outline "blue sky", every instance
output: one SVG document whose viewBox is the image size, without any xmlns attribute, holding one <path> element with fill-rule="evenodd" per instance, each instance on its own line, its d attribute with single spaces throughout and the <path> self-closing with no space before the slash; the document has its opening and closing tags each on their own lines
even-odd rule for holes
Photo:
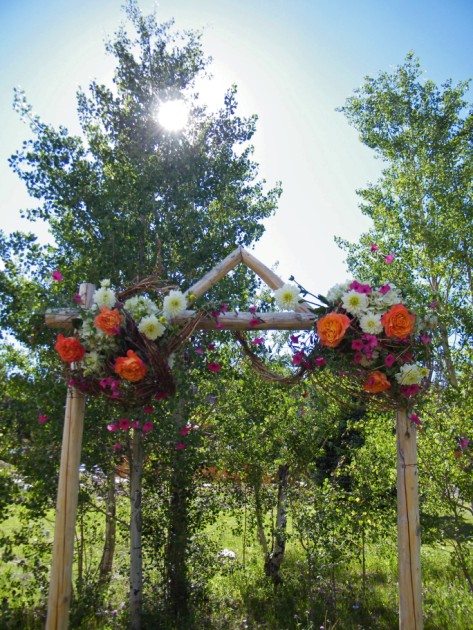
<svg viewBox="0 0 473 630">
<path fill-rule="evenodd" d="M 284 192 L 277 215 L 267 221 L 267 232 L 254 251 L 257 257 L 270 266 L 279 260 L 279 273 L 285 280 L 292 274 L 310 290 L 320 293 L 347 277 L 342 254 L 333 241 L 335 234 L 354 241 L 370 224 L 360 213 L 355 190 L 376 179 L 381 165 L 359 141 L 342 114 L 335 111 L 366 77 L 401 64 L 409 50 L 415 50 L 428 77 L 439 84 L 452 77 L 454 82 L 473 77 L 473 3 L 469 0 L 397 0 L 161 0 L 156 7 L 161 20 L 176 19 L 176 28 L 204 28 L 204 47 L 213 58 L 214 79 L 207 90 L 208 98 L 214 101 L 233 83 L 238 84 L 241 112 L 259 114 L 258 130 L 254 143 L 262 174 L 270 184 L 281 179 Z M 103 39 L 114 32 L 124 18 L 120 0 L 0 0 L 0 109 L 3 123 L 0 146 L 0 228 L 9 231 L 26 225 L 18 218 L 20 209 L 33 205 L 15 175 L 8 170 L 7 159 L 28 136 L 28 130 L 12 109 L 13 86 L 22 86 L 35 110 L 47 123 L 63 124 L 75 133 L 79 132 L 74 97 L 78 85 L 86 87 L 90 80 L 110 81 L 114 64 L 104 51 Z M 146 14 L 156 5 L 153 1 L 141 0 L 140 6 Z M 44 231 L 34 225 L 28 228 L 45 238 Z"/>
</svg>

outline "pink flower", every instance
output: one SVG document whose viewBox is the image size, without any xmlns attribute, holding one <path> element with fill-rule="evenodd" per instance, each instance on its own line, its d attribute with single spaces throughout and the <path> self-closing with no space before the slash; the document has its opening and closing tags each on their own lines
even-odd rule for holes
<svg viewBox="0 0 473 630">
<path fill-rule="evenodd" d="M 75 294 L 73 299 L 76 303 L 80 304 L 82 303 L 82 299 L 80 295 L 79 294 Z"/>
<path fill-rule="evenodd" d="M 256 314 L 255 313 L 257 309 L 257 307 L 253 305 L 249 308 L 249 312 L 252 314 Z"/>
<path fill-rule="evenodd" d="M 120 418 L 118 422 L 118 427 L 122 430 L 126 431 L 130 429 L 131 425 L 131 423 L 129 419 L 125 418 Z"/>
<path fill-rule="evenodd" d="M 395 255 L 394 254 L 390 254 L 385 256 L 385 260 L 386 264 L 391 264 L 393 261 L 395 257 Z"/>
<path fill-rule="evenodd" d="M 119 386 L 120 384 L 118 380 L 112 379 L 110 377 L 109 382 L 109 384 L 112 391 L 115 391 L 119 389 Z"/>
<path fill-rule="evenodd" d="M 38 417 L 38 423 L 43 424 L 48 420 L 48 416 L 44 414 L 41 413 Z"/>
<path fill-rule="evenodd" d="M 376 244 L 372 243 L 371 246 L 371 252 L 379 251 L 379 247 Z"/>
<path fill-rule="evenodd" d="M 192 428 L 190 425 L 186 425 L 186 427 L 182 428 L 180 431 L 180 435 L 185 437 L 186 436 L 187 436 L 189 432 L 190 432 Z"/>
<path fill-rule="evenodd" d="M 203 348 L 199 347 L 195 349 L 195 353 L 199 355 L 203 355 L 204 351 Z"/>
<path fill-rule="evenodd" d="M 113 391 L 110 398 L 112 399 L 116 399 L 120 397 L 120 391 Z"/>
<path fill-rule="evenodd" d="M 400 391 L 403 396 L 407 398 L 409 398 L 418 394 L 419 390 L 419 386 L 417 384 L 413 384 L 411 385 L 401 386 Z"/>
<path fill-rule="evenodd" d="M 220 315 L 221 311 L 219 310 L 212 310 L 211 312 L 211 316 L 215 318 L 216 318 Z"/>
<path fill-rule="evenodd" d="M 422 343 L 426 344 L 431 343 L 432 340 L 430 336 L 424 333 L 423 333 L 420 338 L 422 342 Z"/>
<path fill-rule="evenodd" d="M 119 424 L 115 423 L 114 423 L 107 425 L 107 430 L 114 432 L 118 430 L 119 428 Z"/>
<path fill-rule="evenodd" d="M 223 302 L 220 306 L 220 309 L 221 313 L 226 313 L 228 310 L 229 309 L 228 304 L 224 303 Z"/>
<path fill-rule="evenodd" d="M 468 446 L 470 442 L 470 440 L 465 438 L 461 438 L 459 441 L 460 448 L 463 450 L 465 450 Z"/>
<path fill-rule="evenodd" d="M 429 309 L 433 310 L 437 307 L 438 303 L 438 302 L 439 301 L 435 300 L 430 304 L 429 305 Z"/>
<path fill-rule="evenodd" d="M 107 387 L 110 383 L 111 379 L 108 377 L 106 378 L 102 378 L 99 383 L 101 388 L 104 389 L 108 388 Z"/>
<path fill-rule="evenodd" d="M 207 365 L 208 370 L 212 372 L 216 373 L 220 371 L 222 366 L 219 364 L 215 362 L 212 362 Z"/>
<path fill-rule="evenodd" d="M 264 341 L 264 337 L 259 337 L 252 340 L 251 343 L 255 345 L 259 345 L 263 343 Z"/>
<path fill-rule="evenodd" d="M 154 412 L 154 409 L 152 405 L 145 405 L 143 408 L 143 412 L 149 414 Z"/>
<path fill-rule="evenodd" d="M 259 318 L 255 317 L 250 320 L 249 325 L 252 327 L 258 326 L 258 325 L 260 322 Z"/>
<path fill-rule="evenodd" d="M 391 367 L 395 362 L 396 361 L 396 357 L 392 354 L 388 354 L 384 359 L 384 362 L 387 367 Z"/>
<path fill-rule="evenodd" d="M 354 355 L 354 362 L 357 364 L 359 364 L 361 361 L 363 357 L 362 353 L 360 352 L 356 352 Z"/>
<path fill-rule="evenodd" d="M 418 415 L 416 414 L 410 414 L 409 418 L 412 422 L 418 426 L 421 426 L 422 424 L 420 419 Z"/>
<path fill-rule="evenodd" d="M 207 345 L 207 349 L 210 350 L 214 350 L 216 348 L 215 344 L 211 343 Z"/>
<path fill-rule="evenodd" d="M 121 450 L 122 450 L 122 445 L 119 443 L 117 443 L 113 445 L 113 450 L 117 452 Z"/>
<path fill-rule="evenodd" d="M 215 328 L 218 329 L 222 329 L 224 328 L 224 324 L 221 322 L 216 322 L 215 324 Z"/>
<path fill-rule="evenodd" d="M 385 284 L 379 288 L 379 293 L 383 294 L 381 295 L 386 295 L 391 289 L 391 288 L 389 284 Z"/>
<path fill-rule="evenodd" d="M 158 392 L 155 396 L 155 400 L 157 400 L 157 401 L 166 399 L 171 396 L 170 395 L 168 392 Z"/>
<path fill-rule="evenodd" d="M 326 364 L 326 359 L 324 358 L 325 357 L 319 356 L 314 361 L 315 366 L 320 367 L 325 366 Z"/>
<path fill-rule="evenodd" d="M 361 285 L 358 281 L 354 280 L 350 285 L 349 288 L 354 291 L 359 292 Z"/>
<path fill-rule="evenodd" d="M 57 282 L 61 282 L 63 279 L 63 277 L 61 273 L 57 270 L 55 270 L 51 275 L 52 279 L 56 281 Z"/>
<path fill-rule="evenodd" d="M 142 431 L 145 432 L 150 432 L 153 428 L 154 427 L 153 422 L 149 421 L 147 421 L 143 424 L 142 429 Z"/>
<path fill-rule="evenodd" d="M 140 422 L 138 421 L 134 421 L 132 424 L 133 429 L 139 429 L 140 425 Z"/>
<path fill-rule="evenodd" d="M 366 345 L 371 349 L 372 349 L 378 345 L 378 341 L 377 336 L 366 333 L 364 334 L 363 335 L 363 339 Z"/>
<path fill-rule="evenodd" d="M 181 443 L 179 443 L 175 446 L 175 450 L 181 450 L 185 448 L 185 444 Z"/>
<path fill-rule="evenodd" d="M 290 337 L 291 342 L 297 344 L 299 339 L 300 335 L 296 335 L 292 334 Z"/>
<path fill-rule="evenodd" d="M 356 339 L 352 341 L 351 347 L 353 350 L 360 351 L 363 349 L 364 345 L 363 341 L 360 339 Z"/>
<path fill-rule="evenodd" d="M 370 285 L 366 284 L 361 284 L 359 290 L 357 291 L 364 294 L 368 294 L 372 292 L 372 289 Z"/>
<path fill-rule="evenodd" d="M 303 350 L 299 352 L 295 353 L 292 358 L 292 361 L 293 365 L 297 366 L 301 365 L 304 360 L 304 356 L 305 357 Z"/>
</svg>

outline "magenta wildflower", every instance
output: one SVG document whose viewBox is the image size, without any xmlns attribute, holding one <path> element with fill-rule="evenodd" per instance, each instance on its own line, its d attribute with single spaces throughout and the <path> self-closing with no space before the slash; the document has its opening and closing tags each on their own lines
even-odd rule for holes
<svg viewBox="0 0 473 630">
<path fill-rule="evenodd" d="M 257 309 L 258 308 L 254 305 L 249 308 L 249 312 L 252 314 L 256 314 L 255 313 Z"/>
<path fill-rule="evenodd" d="M 259 337 L 254 339 L 250 342 L 254 345 L 259 345 L 263 343 L 264 341 L 264 337 Z"/>
<path fill-rule="evenodd" d="M 409 418 L 411 421 L 412 422 L 418 426 L 421 426 L 422 424 L 420 419 L 418 415 L 416 414 L 410 414 Z"/>
<path fill-rule="evenodd" d="M 224 328 L 224 324 L 221 322 L 216 322 L 215 324 L 215 328 L 220 330 Z"/>
<path fill-rule="evenodd" d="M 42 413 L 38 416 L 38 423 L 43 424 L 48 420 L 48 416 Z"/>
<path fill-rule="evenodd" d="M 372 243 L 371 246 L 371 252 L 379 251 L 379 247 L 374 243 Z"/>
<path fill-rule="evenodd" d="M 185 427 L 180 430 L 180 435 L 185 437 L 186 436 L 187 436 L 189 432 L 190 432 L 192 428 L 190 425 L 186 425 Z"/>
<path fill-rule="evenodd" d="M 393 261 L 395 257 L 395 255 L 394 254 L 390 254 L 385 256 L 385 260 L 386 264 L 391 264 Z"/>
<path fill-rule="evenodd" d="M 203 355 L 204 351 L 202 347 L 199 347 L 195 349 L 195 353 L 199 355 Z"/>
<path fill-rule="evenodd" d="M 363 333 L 363 338 L 365 345 L 372 349 L 378 345 L 378 338 L 374 335 L 370 335 L 372 334 L 365 333 L 364 335 Z"/>
<path fill-rule="evenodd" d="M 459 445 L 462 450 L 465 450 L 468 446 L 470 442 L 470 440 L 465 438 L 461 438 L 459 441 Z"/>
<path fill-rule="evenodd" d="M 432 340 L 430 336 L 425 333 L 423 333 L 420 338 L 422 342 L 422 343 L 426 344 L 431 343 Z"/>
<path fill-rule="evenodd" d="M 353 350 L 360 351 L 363 349 L 364 345 L 362 339 L 356 339 L 352 341 L 351 347 Z"/>
<path fill-rule="evenodd" d="M 396 359 L 395 355 L 391 354 L 389 354 L 384 358 L 384 362 L 387 367 L 390 367 L 395 363 Z"/>
<path fill-rule="evenodd" d="M 350 285 L 349 288 L 354 291 L 359 292 L 361 285 L 358 281 L 354 280 Z"/>
<path fill-rule="evenodd" d="M 117 423 L 114 423 L 107 425 L 107 430 L 114 432 L 118 430 L 119 429 L 119 425 Z"/>
<path fill-rule="evenodd" d="M 181 450 L 185 448 L 185 443 L 184 445 L 181 441 L 181 443 L 179 443 L 175 446 L 175 450 Z"/>
<path fill-rule="evenodd" d="M 300 335 L 296 335 L 292 334 L 290 337 L 291 342 L 297 344 L 299 339 Z"/>
<path fill-rule="evenodd" d="M 222 365 L 215 362 L 210 362 L 207 366 L 208 370 L 215 373 L 220 372 Z"/>
<path fill-rule="evenodd" d="M 120 418 L 118 422 L 118 427 L 122 430 L 126 431 L 130 429 L 131 425 L 131 421 L 127 418 Z"/>
<path fill-rule="evenodd" d="M 112 392 L 111 397 L 112 399 L 116 399 L 120 397 L 121 394 L 120 391 L 117 390 Z"/>
<path fill-rule="evenodd" d="M 368 294 L 372 293 L 372 289 L 370 285 L 366 284 L 361 284 L 358 290 L 359 293 Z"/>
<path fill-rule="evenodd" d="M 220 306 L 220 309 L 221 313 L 226 313 L 228 310 L 229 309 L 228 304 L 224 303 L 223 302 Z"/>
<path fill-rule="evenodd" d="M 139 429 L 140 425 L 140 421 L 134 421 L 132 424 L 133 429 Z"/>
<path fill-rule="evenodd" d="M 155 396 L 155 400 L 157 400 L 157 401 L 166 399 L 171 396 L 170 395 L 168 392 L 158 392 Z"/>
<path fill-rule="evenodd" d="M 143 423 L 142 430 L 144 432 L 150 432 L 153 428 L 154 427 L 153 422 L 149 421 L 147 421 Z"/>
<path fill-rule="evenodd" d="M 315 366 L 320 367 L 325 366 L 326 364 L 326 360 L 324 357 L 320 356 L 316 358 L 315 358 L 314 362 Z"/>
<path fill-rule="evenodd" d="M 302 364 L 305 356 L 303 351 L 301 351 L 296 353 L 295 353 L 292 358 L 292 361 L 293 365 L 298 366 Z"/>
<path fill-rule="evenodd" d="M 56 281 L 57 282 L 61 282 L 63 279 L 63 277 L 60 271 L 56 270 L 51 274 L 52 279 Z"/>
<path fill-rule="evenodd" d="M 363 354 L 360 352 L 356 352 L 354 355 L 354 362 L 357 364 L 359 364 L 361 361 L 363 357 Z"/>
<path fill-rule="evenodd" d="M 143 408 L 143 412 L 147 414 L 149 414 L 154 412 L 154 409 L 152 405 L 145 405 Z"/>
<path fill-rule="evenodd" d="M 210 350 L 214 350 L 216 348 L 215 344 L 211 343 L 207 345 L 207 349 Z"/>
<path fill-rule="evenodd" d="M 122 450 L 122 445 L 119 443 L 117 443 L 113 445 L 113 450 L 117 452 L 121 450 Z"/>
<path fill-rule="evenodd" d="M 77 304 L 81 304 L 82 303 L 82 299 L 80 295 L 79 294 L 75 294 L 73 300 L 74 298 L 74 300 Z"/>
<path fill-rule="evenodd" d="M 259 318 L 255 317 L 251 319 L 249 323 L 250 326 L 253 327 L 257 326 L 260 322 Z"/>
<path fill-rule="evenodd" d="M 418 394 L 419 390 L 419 386 L 416 384 L 411 384 L 413 385 L 409 385 L 401 386 L 400 391 L 403 396 L 407 398 L 409 398 Z"/>
<path fill-rule="evenodd" d="M 438 303 L 437 299 L 430 303 L 432 304 L 429 304 L 429 309 L 433 310 L 437 307 Z"/>
<path fill-rule="evenodd" d="M 386 285 L 381 286 L 378 291 L 383 295 L 386 295 L 391 289 L 390 285 L 388 284 L 384 284 Z"/>
</svg>

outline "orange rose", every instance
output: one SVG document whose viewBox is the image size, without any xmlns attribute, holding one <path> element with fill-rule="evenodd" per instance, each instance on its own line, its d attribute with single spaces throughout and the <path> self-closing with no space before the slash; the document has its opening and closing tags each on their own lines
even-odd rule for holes
<svg viewBox="0 0 473 630">
<path fill-rule="evenodd" d="M 330 347 L 336 347 L 342 340 L 348 327 L 349 327 L 351 321 L 349 317 L 343 314 L 335 313 L 330 313 L 317 321 L 317 330 L 321 344 Z"/>
<path fill-rule="evenodd" d="M 103 331 L 108 335 L 114 335 L 119 334 L 119 329 L 121 324 L 123 320 L 123 316 L 119 313 L 117 309 L 110 309 L 106 307 L 100 307 L 100 314 L 94 318 L 94 325 L 99 329 Z"/>
<path fill-rule="evenodd" d="M 140 357 L 132 350 L 127 350 L 127 357 L 118 357 L 115 362 L 114 371 L 122 378 L 132 382 L 136 382 L 144 378 L 147 372 L 147 367 Z"/>
<path fill-rule="evenodd" d="M 394 337 L 402 339 L 408 337 L 413 332 L 415 320 L 415 315 L 409 312 L 405 306 L 401 304 L 398 304 L 394 306 L 381 317 L 381 322 L 384 327 L 386 335 L 389 337 Z"/>
<path fill-rule="evenodd" d="M 54 346 L 63 361 L 70 362 L 81 361 L 85 353 L 85 349 L 77 338 L 73 337 L 65 337 L 61 334 L 59 334 L 55 346 Z"/>
<path fill-rule="evenodd" d="M 374 371 L 369 374 L 367 379 L 363 387 L 364 390 L 370 393 L 379 393 L 384 391 L 390 388 L 391 384 L 384 374 L 378 371 Z"/>
</svg>

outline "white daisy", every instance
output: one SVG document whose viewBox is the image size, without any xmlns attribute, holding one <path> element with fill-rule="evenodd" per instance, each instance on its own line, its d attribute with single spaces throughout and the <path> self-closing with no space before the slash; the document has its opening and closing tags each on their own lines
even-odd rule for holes
<svg viewBox="0 0 473 630">
<path fill-rule="evenodd" d="M 281 287 L 274 292 L 275 300 L 278 307 L 282 310 L 291 311 L 295 309 L 298 305 L 299 301 L 299 291 L 297 286 L 287 283 Z"/>
<path fill-rule="evenodd" d="M 115 305 L 116 297 L 113 291 L 109 288 L 105 287 L 101 287 L 94 292 L 93 300 L 100 309 L 102 307 L 111 308 Z"/>
<path fill-rule="evenodd" d="M 171 290 L 168 295 L 164 298 L 163 305 L 163 313 L 167 320 L 177 316 L 186 310 L 187 304 L 186 298 L 181 291 L 175 290 Z"/>
<path fill-rule="evenodd" d="M 410 385 L 417 384 L 421 382 L 423 377 L 423 373 L 417 364 L 405 364 L 401 366 L 400 371 L 396 374 L 396 378 L 400 385 Z"/>
<path fill-rule="evenodd" d="M 381 314 L 377 314 L 372 312 L 368 312 L 360 317 L 359 323 L 361 328 L 363 332 L 373 335 L 377 335 L 383 331 L 383 327 L 381 323 Z"/>
<path fill-rule="evenodd" d="M 345 281 L 347 282 L 337 284 L 332 287 L 327 293 L 326 297 L 329 302 L 334 304 L 341 300 L 345 292 L 349 289 L 350 281 Z"/>
<path fill-rule="evenodd" d="M 366 294 L 360 293 L 354 290 L 352 290 L 344 294 L 342 298 L 342 305 L 345 310 L 351 314 L 358 316 L 362 314 L 367 310 L 368 304 L 368 298 Z"/>
<path fill-rule="evenodd" d="M 166 329 L 164 325 L 159 321 L 155 315 L 152 315 L 142 318 L 137 330 L 150 340 L 155 340 L 163 335 Z"/>
</svg>

